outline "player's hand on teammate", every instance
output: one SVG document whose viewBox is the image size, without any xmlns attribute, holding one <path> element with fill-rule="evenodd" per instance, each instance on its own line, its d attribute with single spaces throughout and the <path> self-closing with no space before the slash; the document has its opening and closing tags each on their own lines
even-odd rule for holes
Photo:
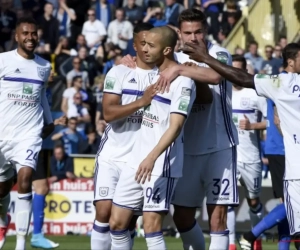
<svg viewBox="0 0 300 250">
<path fill-rule="evenodd" d="M 41 139 L 45 139 L 46 138 L 54 131 L 55 127 L 54 123 L 50 123 L 52 124 L 45 125 L 43 128 L 41 137 L 43 138 Z"/>
<path fill-rule="evenodd" d="M 156 161 L 149 157 L 146 157 L 139 166 L 139 167 L 136 174 L 135 179 L 138 183 L 144 184 L 146 180 L 150 181 L 151 179 L 151 175 L 155 162 Z"/>
<path fill-rule="evenodd" d="M 139 100 L 142 102 L 142 106 L 144 107 L 150 105 L 153 98 L 158 92 L 156 86 L 156 84 L 151 84 L 153 85 L 148 86 L 144 92 L 144 93 L 141 99 Z"/>
<path fill-rule="evenodd" d="M 59 118 L 54 120 L 54 125 L 58 125 L 65 126 L 67 125 L 67 117 L 65 116 L 63 116 Z"/>
<path fill-rule="evenodd" d="M 125 56 L 121 59 L 120 64 L 121 64 L 130 68 L 136 68 L 136 57 L 132 57 L 132 56 L 128 54 L 128 55 Z"/>
<path fill-rule="evenodd" d="M 252 128 L 251 124 L 247 116 L 245 114 L 244 117 L 245 119 L 240 120 L 239 123 L 239 128 L 242 130 L 251 130 Z"/>
<path fill-rule="evenodd" d="M 191 62 L 185 62 L 183 65 L 191 67 L 197 67 L 199 66 L 195 63 Z"/>
<path fill-rule="evenodd" d="M 208 53 L 207 48 L 205 44 L 202 40 L 198 42 L 200 43 L 199 44 L 187 43 L 185 43 L 185 44 L 182 50 L 183 50 L 183 52 L 189 55 L 189 58 L 198 62 L 203 62 L 205 57 L 209 54 Z"/>
<path fill-rule="evenodd" d="M 156 83 L 157 87 L 157 90 L 162 94 L 165 92 L 169 92 L 171 82 L 179 75 L 179 71 L 177 67 L 170 67 L 172 68 L 167 68 L 161 72 L 160 71 L 160 76 Z"/>
</svg>

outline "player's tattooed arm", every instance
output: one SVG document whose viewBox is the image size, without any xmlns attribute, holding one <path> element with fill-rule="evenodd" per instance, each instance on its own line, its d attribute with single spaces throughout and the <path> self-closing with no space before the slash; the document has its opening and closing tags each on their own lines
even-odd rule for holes
<svg viewBox="0 0 300 250">
<path fill-rule="evenodd" d="M 249 74 L 244 70 L 236 68 L 229 66 L 214 58 L 208 54 L 207 48 L 203 41 L 200 41 L 198 45 L 194 44 L 188 43 L 185 44 L 184 53 L 188 54 L 190 57 L 190 59 L 207 64 L 209 67 L 213 69 L 223 77 L 233 83 L 239 86 L 247 88 L 255 88 L 254 83 L 254 76 L 250 74 Z"/>
<path fill-rule="evenodd" d="M 155 88 L 155 84 L 153 84 L 148 87 L 144 92 L 143 96 L 139 99 L 129 104 L 124 105 L 120 104 L 122 98 L 118 95 L 108 93 L 104 93 L 103 98 L 102 105 L 103 103 L 103 113 L 104 119 L 106 122 L 110 122 L 125 118 L 131 115 L 135 112 L 142 108 L 147 106 L 151 103 L 152 99 L 156 94 L 157 92 Z"/>
<path fill-rule="evenodd" d="M 142 162 L 139 167 L 137 171 L 136 176 L 135 178 L 138 183 L 145 183 L 146 180 L 150 181 L 151 175 L 155 162 L 160 155 L 172 144 L 179 135 L 183 127 L 186 117 L 180 114 L 175 113 L 171 113 L 170 118 L 170 123 L 169 127 L 165 132 L 161 138 L 158 143 L 154 148 Z"/>
<path fill-rule="evenodd" d="M 280 134 L 283 135 L 282 132 L 280 124 L 280 120 L 278 114 L 277 108 L 278 107 L 274 106 L 274 123 L 276 126 Z"/>
</svg>

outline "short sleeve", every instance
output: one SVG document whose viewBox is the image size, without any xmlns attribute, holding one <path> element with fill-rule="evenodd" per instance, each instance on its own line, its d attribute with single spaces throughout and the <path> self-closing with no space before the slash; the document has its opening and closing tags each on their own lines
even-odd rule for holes
<svg viewBox="0 0 300 250">
<path fill-rule="evenodd" d="M 87 108 L 83 108 L 82 111 L 82 115 L 84 115 L 84 116 L 89 114 Z"/>
<path fill-rule="evenodd" d="M 107 34 L 104 24 L 100 21 L 98 23 L 97 21 L 98 30 L 98 34 L 101 36 L 106 36 Z"/>
<path fill-rule="evenodd" d="M 120 95 L 122 94 L 122 85 L 118 79 L 118 71 L 117 73 L 118 66 L 111 68 L 107 74 L 105 78 L 104 84 L 104 88 L 103 92 L 106 93 L 108 93 Z"/>
<path fill-rule="evenodd" d="M 178 84 L 177 88 L 174 89 L 174 92 L 171 100 L 171 104 L 170 113 L 174 113 L 181 114 L 187 117 L 195 100 L 196 93 L 195 92 L 196 87 L 195 86 L 194 81 L 191 81 L 193 80 L 186 78 L 182 78 L 184 79 L 180 79 L 180 81 Z"/>
<path fill-rule="evenodd" d="M 68 88 L 64 90 L 63 94 L 63 98 L 69 98 L 70 94 L 69 95 L 70 91 L 69 90 L 71 89 Z"/>
<path fill-rule="evenodd" d="M 263 117 L 267 117 L 267 99 L 263 97 L 258 96 L 257 104 L 258 110 L 262 113 Z"/>
<path fill-rule="evenodd" d="M 281 80 L 282 80 L 279 75 L 278 75 L 257 74 L 254 77 L 254 81 L 255 89 L 257 93 L 259 96 L 263 96 L 267 98 L 272 99 L 274 102 L 274 98 L 278 92 L 281 86 Z"/>
</svg>

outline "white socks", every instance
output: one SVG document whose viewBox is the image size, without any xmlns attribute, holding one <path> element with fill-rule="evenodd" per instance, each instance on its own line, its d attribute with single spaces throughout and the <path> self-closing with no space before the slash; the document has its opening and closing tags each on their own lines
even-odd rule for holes
<svg viewBox="0 0 300 250">
<path fill-rule="evenodd" d="M 217 232 L 211 232 L 210 234 L 211 238 L 210 247 L 209 245 L 209 250 L 228 250 L 229 246 L 229 239 L 228 234 L 229 236 L 229 230 L 225 230 L 227 231 Z"/>
<path fill-rule="evenodd" d="M 10 202 L 10 193 L 8 193 L 5 197 L 0 199 L 0 227 L 6 227 L 7 225 L 7 213 Z"/>
<path fill-rule="evenodd" d="M 180 232 L 181 240 L 182 238 L 183 246 L 184 250 L 188 250 L 191 249 L 196 250 L 205 249 L 205 241 L 202 230 L 197 222 L 196 220 L 192 228 L 183 232 Z"/>
<path fill-rule="evenodd" d="M 157 232 L 153 233 L 145 234 L 145 237 L 147 245 L 147 249 L 150 250 L 166 250 L 166 245 L 163 237 L 163 233 L 161 232 Z"/>
<path fill-rule="evenodd" d="M 264 215 L 264 211 L 263 206 L 260 202 L 260 204 L 258 204 L 256 208 L 252 209 L 254 208 L 249 209 L 249 212 L 251 224 L 252 228 L 256 226 L 262 219 Z"/>
<path fill-rule="evenodd" d="M 109 228 L 109 223 L 102 223 L 95 220 L 94 222 L 93 229 L 91 235 L 91 250 L 110 250 L 111 248 L 111 238 Z"/>
<path fill-rule="evenodd" d="M 32 193 L 22 194 L 18 194 L 18 198 L 16 202 L 16 219 L 15 219 L 17 238 L 16 246 L 16 250 L 25 250 L 26 237 L 28 232 L 28 230 L 30 223 L 32 208 Z"/>
<path fill-rule="evenodd" d="M 127 230 L 113 231 L 111 229 L 110 233 L 112 242 L 111 250 L 123 250 L 127 249 L 127 250 L 131 249 L 131 239 L 130 232 L 126 229 Z"/>
<path fill-rule="evenodd" d="M 228 207 L 227 218 L 227 227 L 229 231 L 229 243 L 230 245 L 235 244 L 235 226 L 236 220 L 234 208 L 230 207 Z"/>
</svg>

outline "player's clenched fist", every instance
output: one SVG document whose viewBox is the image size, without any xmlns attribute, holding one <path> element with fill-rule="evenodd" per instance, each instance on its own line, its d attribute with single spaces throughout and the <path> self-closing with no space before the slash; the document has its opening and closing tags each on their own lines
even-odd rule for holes
<svg viewBox="0 0 300 250">
<path fill-rule="evenodd" d="M 157 93 L 156 86 L 156 84 L 151 84 L 153 85 L 148 86 L 146 90 L 145 90 L 143 95 L 141 99 L 139 99 L 143 102 L 143 106 L 148 106 L 151 102 L 153 98 Z"/>
<path fill-rule="evenodd" d="M 149 182 L 151 178 L 151 174 L 154 166 L 155 160 L 154 160 L 149 157 L 148 157 L 146 158 L 145 158 L 139 166 L 139 167 L 136 174 L 135 178 L 138 183 L 144 184 L 147 178 Z"/>
<path fill-rule="evenodd" d="M 59 118 L 54 120 L 54 125 L 59 125 L 66 126 L 67 124 L 67 117 L 65 116 L 63 116 Z"/>
</svg>

